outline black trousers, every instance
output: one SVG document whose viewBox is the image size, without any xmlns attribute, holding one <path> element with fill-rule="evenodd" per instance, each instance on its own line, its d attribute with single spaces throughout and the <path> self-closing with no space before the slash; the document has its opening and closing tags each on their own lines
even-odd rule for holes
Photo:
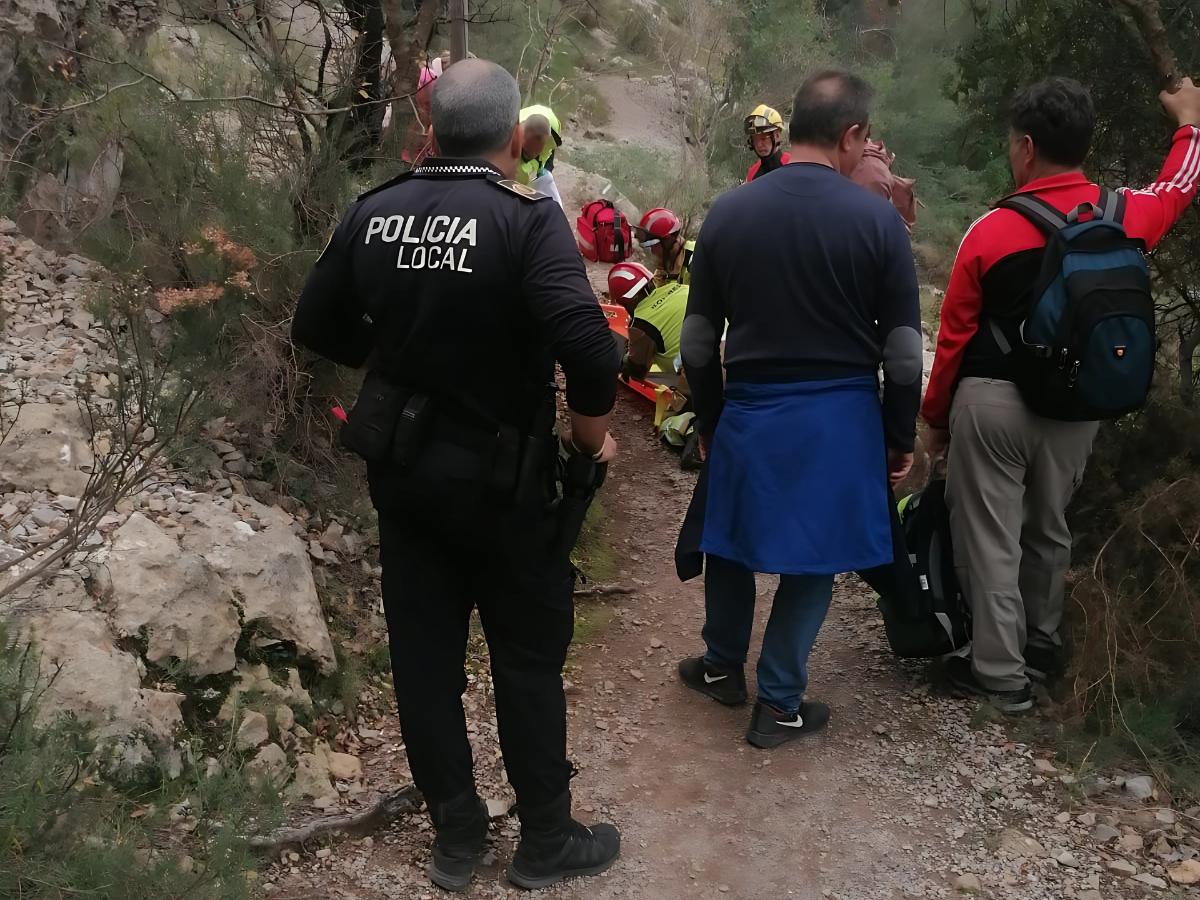
<svg viewBox="0 0 1200 900">
<path fill-rule="evenodd" d="M 546 516 L 524 521 L 463 497 L 463 502 L 440 504 L 423 509 L 380 509 L 380 538 L 383 594 L 401 728 L 414 781 L 430 805 L 451 800 L 474 786 L 472 760 L 461 697 L 466 689 L 465 656 L 471 610 L 477 607 L 489 649 L 501 748 L 507 773 L 519 803 L 531 807 L 548 803 L 567 791 L 571 770 L 566 754 L 566 706 L 561 674 L 573 630 L 573 575 L 566 560 L 550 560 L 546 551 L 555 524 Z"/>
</svg>

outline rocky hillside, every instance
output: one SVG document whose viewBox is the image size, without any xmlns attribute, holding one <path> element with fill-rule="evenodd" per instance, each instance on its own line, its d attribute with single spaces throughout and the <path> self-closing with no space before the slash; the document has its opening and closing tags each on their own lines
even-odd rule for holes
<svg viewBox="0 0 1200 900">
<path fill-rule="evenodd" d="M 59 256 L 24 238 L 10 220 L 0 220 L 0 258 L 5 272 L 0 299 L 4 312 L 0 362 L 5 439 L 0 448 L 0 565 L 24 560 L 0 573 L 0 615 L 13 639 L 33 638 L 40 651 L 43 674 L 51 683 L 45 713 L 69 712 L 95 727 L 116 770 L 129 773 L 152 762 L 175 774 L 195 758 L 193 734 L 213 718 L 237 724 L 236 743 L 262 769 L 283 777 L 298 766 L 293 792 L 316 798 L 336 796 L 329 774 L 353 778 L 357 763 L 330 750 L 300 723 L 313 721 L 314 707 L 304 682 L 334 672 L 338 661 L 320 601 L 313 564 L 360 560 L 366 541 L 335 523 L 311 531 L 308 515 L 257 501 L 249 492 L 264 489 L 222 419 L 205 424 L 202 439 L 206 471 L 177 471 L 162 461 L 47 575 L 11 590 L 23 574 L 61 546 L 60 538 L 78 524 L 79 512 L 119 439 L 91 414 L 111 406 L 120 367 L 91 304 L 107 273 L 78 256 Z"/>
</svg>

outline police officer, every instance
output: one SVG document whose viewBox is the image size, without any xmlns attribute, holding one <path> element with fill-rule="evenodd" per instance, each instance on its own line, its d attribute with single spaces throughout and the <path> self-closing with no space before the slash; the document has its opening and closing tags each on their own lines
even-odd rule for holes
<svg viewBox="0 0 1200 900">
<path fill-rule="evenodd" d="M 338 363 L 369 370 L 342 440 L 367 459 L 371 498 L 378 511 L 384 600 L 401 727 L 414 780 L 425 797 L 436 831 L 430 877 L 442 888 L 465 891 L 486 843 L 487 817 L 475 787 L 461 696 L 466 688 L 464 660 L 471 609 L 476 607 L 488 642 L 503 759 L 517 798 L 522 837 L 508 873 L 514 884 L 531 889 L 607 869 L 619 854 L 619 834 L 612 825 L 583 826 L 571 818 L 562 669 L 573 630 L 573 572 L 549 501 L 554 494 L 554 465 L 561 452 L 610 460 L 616 451 L 607 429 L 614 398 L 618 362 L 607 323 L 593 295 L 566 219 L 557 204 L 512 180 L 521 158 L 520 95 L 513 77 L 492 62 L 469 60 L 455 64 L 435 83 L 431 122 L 441 156 L 361 197 L 337 227 L 301 294 L 291 333 L 297 342 Z M 564 371 L 570 422 L 555 445 L 554 360 Z"/>
</svg>

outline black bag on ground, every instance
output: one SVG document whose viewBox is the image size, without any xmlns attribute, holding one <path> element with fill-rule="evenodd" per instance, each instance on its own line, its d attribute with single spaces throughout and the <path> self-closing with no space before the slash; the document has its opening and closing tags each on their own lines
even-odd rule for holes
<svg viewBox="0 0 1200 900">
<path fill-rule="evenodd" d="M 939 479 L 892 507 L 892 523 L 895 557 L 892 564 L 857 573 L 879 595 L 878 602 L 890 646 L 897 657 L 918 659 L 936 658 L 959 650 L 970 641 L 970 616 L 955 573 L 944 479 Z"/>
</svg>

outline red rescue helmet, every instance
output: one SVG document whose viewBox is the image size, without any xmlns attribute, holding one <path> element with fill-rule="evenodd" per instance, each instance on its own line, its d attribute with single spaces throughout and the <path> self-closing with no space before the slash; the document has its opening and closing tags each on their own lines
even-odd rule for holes
<svg viewBox="0 0 1200 900">
<path fill-rule="evenodd" d="M 682 223 L 677 215 L 669 209 L 663 208 L 654 208 L 644 214 L 635 231 L 639 242 L 642 247 L 653 246 L 662 240 L 678 233 L 682 228 Z"/>
<path fill-rule="evenodd" d="M 610 299 L 614 302 L 628 304 L 639 298 L 643 291 L 653 288 L 653 273 L 645 266 L 637 262 L 626 261 L 615 264 L 608 274 L 607 282 Z"/>
</svg>

